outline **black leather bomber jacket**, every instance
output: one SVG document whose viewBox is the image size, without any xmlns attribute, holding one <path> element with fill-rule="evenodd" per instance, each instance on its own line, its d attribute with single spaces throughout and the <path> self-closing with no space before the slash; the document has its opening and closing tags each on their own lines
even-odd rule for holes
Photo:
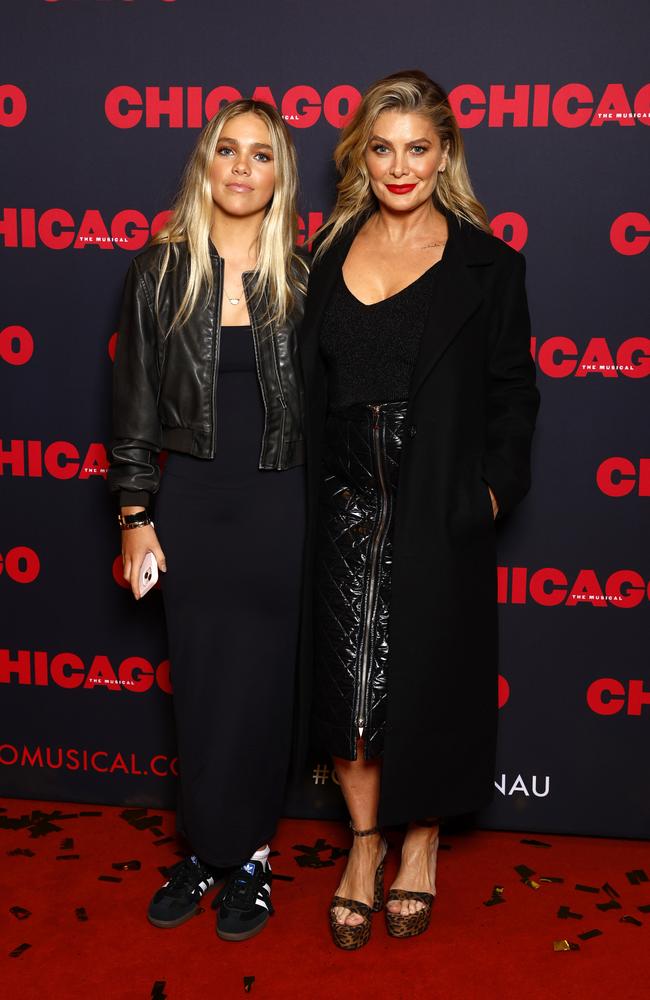
<svg viewBox="0 0 650 1000">
<path fill-rule="evenodd" d="M 166 272 L 160 291 L 158 320 L 154 305 L 159 262 L 164 247 L 152 245 L 132 260 L 125 282 L 113 378 L 113 437 L 110 448 L 109 490 L 117 496 L 119 506 L 138 505 L 148 507 L 159 487 L 160 471 L 156 456 L 164 448 L 206 459 L 214 458 L 218 445 L 218 430 L 215 419 L 220 339 L 220 319 L 224 262 L 210 242 L 210 252 L 214 273 L 214 291 L 207 304 L 199 304 L 185 325 L 164 336 L 183 296 L 188 253 L 184 244 L 179 244 L 178 264 Z M 245 272 L 243 281 L 253 334 L 258 377 L 264 405 L 265 419 L 259 462 L 260 469 L 281 470 L 303 464 L 302 391 L 297 341 L 305 300 L 301 295 L 293 312 L 281 328 L 262 325 L 263 303 L 254 304 L 252 292 L 253 272 Z"/>
</svg>

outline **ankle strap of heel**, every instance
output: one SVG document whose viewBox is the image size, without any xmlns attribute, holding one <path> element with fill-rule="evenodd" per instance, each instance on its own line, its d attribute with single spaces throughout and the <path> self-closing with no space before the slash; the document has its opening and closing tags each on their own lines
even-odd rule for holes
<svg viewBox="0 0 650 1000">
<path fill-rule="evenodd" d="M 379 826 L 375 826 L 372 828 L 365 830 L 356 830 L 353 826 L 350 820 L 349 825 L 354 837 L 364 837 L 380 833 L 380 829 Z"/>
</svg>

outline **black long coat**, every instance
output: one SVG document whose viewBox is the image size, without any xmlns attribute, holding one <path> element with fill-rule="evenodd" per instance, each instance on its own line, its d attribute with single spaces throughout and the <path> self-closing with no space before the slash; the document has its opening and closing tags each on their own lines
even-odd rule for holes
<svg viewBox="0 0 650 1000">
<path fill-rule="evenodd" d="M 495 529 L 487 484 L 495 491 L 502 518 L 529 490 L 531 443 L 539 401 L 530 346 L 530 325 L 524 281 L 525 258 L 504 243 L 446 212 L 449 235 L 412 380 L 394 526 L 387 711 L 379 816 L 381 823 L 396 823 L 428 816 L 453 816 L 484 806 L 493 793 L 497 711 L 497 610 Z M 335 280 L 356 232 L 351 227 L 312 268 L 300 344 L 305 390 L 308 480 L 308 531 L 304 623 L 301 656 L 301 710 L 304 723 L 310 712 L 312 572 L 317 525 L 321 443 L 327 406 L 327 374 L 319 349 L 320 322 Z"/>
</svg>

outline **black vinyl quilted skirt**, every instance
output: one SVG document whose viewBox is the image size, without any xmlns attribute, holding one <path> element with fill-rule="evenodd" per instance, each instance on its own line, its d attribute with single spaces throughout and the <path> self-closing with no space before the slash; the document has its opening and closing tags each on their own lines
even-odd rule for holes
<svg viewBox="0 0 650 1000">
<path fill-rule="evenodd" d="M 332 754 L 347 759 L 357 759 L 357 739 L 363 738 L 366 759 L 382 755 L 388 691 L 387 670 L 389 635 L 392 551 L 392 531 L 401 451 L 405 427 L 407 402 L 356 405 L 330 412 L 326 423 L 319 514 L 319 532 L 315 582 L 315 674 L 314 721 L 318 745 Z"/>
</svg>

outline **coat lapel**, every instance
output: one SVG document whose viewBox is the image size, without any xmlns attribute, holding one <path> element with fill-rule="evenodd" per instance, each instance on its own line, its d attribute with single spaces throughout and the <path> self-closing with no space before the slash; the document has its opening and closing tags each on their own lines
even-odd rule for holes
<svg viewBox="0 0 650 1000">
<path fill-rule="evenodd" d="M 321 323 L 340 268 L 352 243 L 357 228 L 349 227 L 312 269 L 309 280 L 307 303 L 301 334 L 301 351 L 305 378 L 309 384 L 317 367 Z"/>
<path fill-rule="evenodd" d="M 410 396 L 412 400 L 461 328 L 479 307 L 483 300 L 483 292 L 473 272 L 473 267 L 492 263 L 494 256 L 490 238 L 481 231 L 458 219 L 451 211 L 444 210 L 448 224 L 449 235 L 435 288 L 434 296 L 429 310 L 411 383 Z"/>
</svg>

